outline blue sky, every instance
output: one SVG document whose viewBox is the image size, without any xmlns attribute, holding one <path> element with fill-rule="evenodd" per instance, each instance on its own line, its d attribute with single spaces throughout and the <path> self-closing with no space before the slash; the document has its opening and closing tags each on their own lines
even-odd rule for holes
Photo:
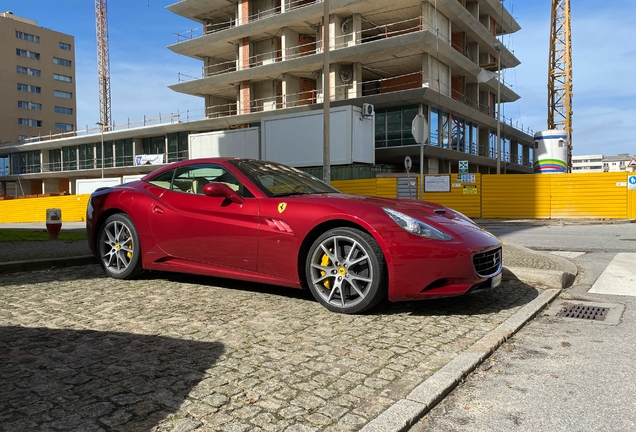
<svg viewBox="0 0 636 432">
<path fill-rule="evenodd" d="M 636 15 L 636 0 L 628 0 L 600 3 L 590 0 L 573 0 L 571 5 L 574 80 L 573 121 L 574 155 L 593 154 L 615 155 L 619 153 L 636 154 L 633 129 L 636 116 L 636 88 L 630 81 L 636 66 L 636 46 L 631 43 Z M 166 87 L 178 81 L 178 73 L 200 70 L 202 62 L 175 54 L 165 47 L 176 42 L 176 34 L 201 26 L 168 11 L 164 7 L 176 1 L 158 0 L 111 0 L 108 5 L 112 108 L 112 118 L 115 123 L 122 123 L 190 110 L 192 116 L 202 119 L 203 99 L 174 92 Z M 516 68 L 505 72 L 504 79 L 521 97 L 519 101 L 504 105 L 503 115 L 523 127 L 538 131 L 547 128 L 547 70 L 551 0 L 504 0 L 504 4 L 523 29 L 515 34 L 503 37 L 503 42 L 523 63 Z M 0 2 L 0 9 L 37 21 L 38 25 L 75 36 L 78 128 L 93 128 L 99 119 L 95 33 L 94 0 L 12 0 Z"/>
</svg>

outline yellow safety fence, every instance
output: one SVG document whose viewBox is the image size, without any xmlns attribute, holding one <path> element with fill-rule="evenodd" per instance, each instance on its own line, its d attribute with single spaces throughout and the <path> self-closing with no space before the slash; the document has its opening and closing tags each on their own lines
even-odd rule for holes
<svg viewBox="0 0 636 432">
<path fill-rule="evenodd" d="M 59 208 L 62 212 L 62 222 L 80 222 L 85 220 L 89 194 L 73 195 L 5 200 L 0 200 L 0 223 L 9 223 L 46 222 L 46 210 L 50 208 Z"/>
<path fill-rule="evenodd" d="M 473 218 L 511 219 L 526 218 L 536 219 L 571 218 L 636 219 L 636 190 L 628 189 L 629 179 L 636 180 L 636 173 L 580 173 L 574 174 L 499 175 L 463 174 L 425 175 L 423 199 L 451 207 Z M 84 221 L 89 195 L 72 195 L 67 196 L 4 200 L 0 200 L 0 223 L 45 222 L 47 208 L 61 208 L 63 222 Z M 359 180 L 331 181 L 332 185 L 344 193 L 393 198 L 397 197 L 397 178 L 377 178 Z M 418 178 L 418 196 L 421 183 Z"/>
</svg>

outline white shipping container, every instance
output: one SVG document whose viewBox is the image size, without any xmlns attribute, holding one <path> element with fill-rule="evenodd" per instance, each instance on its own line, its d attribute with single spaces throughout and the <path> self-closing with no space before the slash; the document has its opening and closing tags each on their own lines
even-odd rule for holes
<svg viewBox="0 0 636 432">
<path fill-rule="evenodd" d="M 216 157 L 235 157 L 252 158 L 256 159 L 260 158 L 259 143 L 259 127 L 253 127 L 251 128 L 238 129 L 192 134 L 189 135 L 189 159 Z"/>
<path fill-rule="evenodd" d="M 321 166 L 323 162 L 323 111 L 312 111 L 289 115 L 285 115 L 262 118 L 261 123 L 262 153 L 263 159 L 298 167 Z M 354 163 L 366 163 L 371 164 L 375 163 L 374 136 L 374 116 L 363 116 L 361 107 L 353 106 L 344 106 L 330 109 L 330 153 L 331 165 L 346 165 Z"/>
</svg>

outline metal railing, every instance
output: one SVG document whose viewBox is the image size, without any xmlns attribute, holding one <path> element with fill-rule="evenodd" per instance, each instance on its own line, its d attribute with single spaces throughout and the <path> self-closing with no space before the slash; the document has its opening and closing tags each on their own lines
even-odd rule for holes
<svg viewBox="0 0 636 432">
<path fill-rule="evenodd" d="M 203 36 L 232 28 L 238 25 L 242 25 L 263 19 L 289 11 L 313 4 L 323 2 L 317 0 L 313 1 L 301 0 L 296 0 L 291 2 L 283 11 L 280 5 L 273 8 L 261 11 L 260 10 L 253 14 L 248 16 L 245 22 L 240 23 L 235 19 L 213 23 L 206 24 L 205 26 L 191 29 L 181 33 L 176 33 L 176 43 L 198 38 Z"/>
</svg>

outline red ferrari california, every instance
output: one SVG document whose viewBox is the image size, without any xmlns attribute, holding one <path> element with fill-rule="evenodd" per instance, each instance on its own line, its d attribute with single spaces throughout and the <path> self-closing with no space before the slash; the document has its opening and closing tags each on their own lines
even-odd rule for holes
<svg viewBox="0 0 636 432">
<path fill-rule="evenodd" d="M 370 309 L 386 297 L 391 301 L 413 300 L 456 296 L 493 287 L 501 283 L 502 245 L 499 239 L 476 225 L 462 214 L 444 206 L 424 201 L 346 195 L 303 171 L 276 163 L 249 159 L 215 158 L 183 161 L 160 168 L 138 181 L 95 191 L 90 198 L 87 213 L 87 230 L 90 247 L 108 276 L 120 279 L 134 278 L 146 270 L 190 273 L 309 289 L 317 300 L 329 310 L 342 313 L 357 313 Z"/>
</svg>

